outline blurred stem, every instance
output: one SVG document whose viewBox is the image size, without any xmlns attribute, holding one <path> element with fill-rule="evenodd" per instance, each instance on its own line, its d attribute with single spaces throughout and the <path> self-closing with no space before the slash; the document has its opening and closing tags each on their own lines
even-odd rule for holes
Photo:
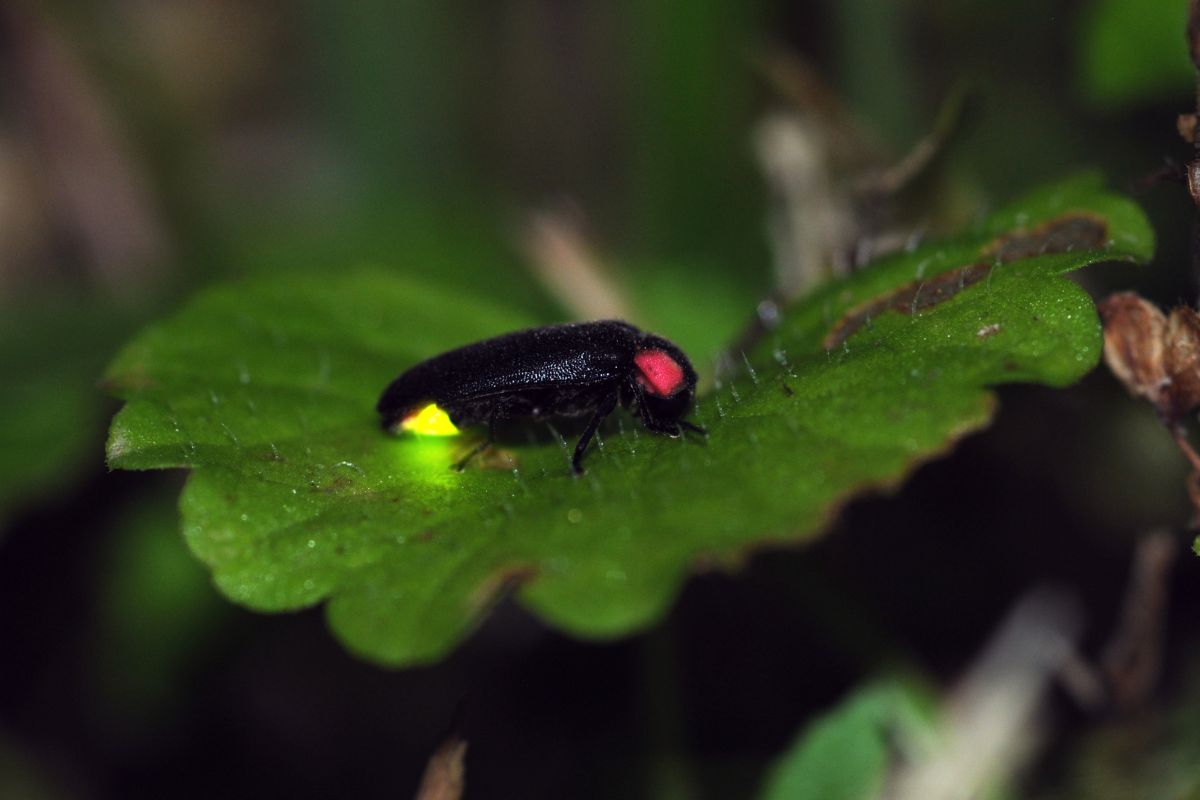
<svg viewBox="0 0 1200 800">
<path fill-rule="evenodd" d="M 455 25 L 461 12 L 457 5 L 409 0 L 369 0 L 357 3 L 331 3 L 307 0 L 310 35 L 318 50 L 317 68 L 322 79 L 327 115 L 337 127 L 336 135 L 352 150 L 366 183 L 377 192 L 387 195 L 399 192 L 414 196 L 436 191 L 463 179 L 466 149 L 461 137 L 464 116 L 459 103 L 465 66 L 475 50 L 463 25 Z"/>
<path fill-rule="evenodd" d="M 1192 132 L 1193 157 L 1187 168 L 1187 180 L 1190 195 L 1197 210 L 1193 215 L 1191 249 L 1192 271 L 1192 281 L 1200 281 L 1200 137 L 1196 136 L 1194 125 L 1194 117 Z M 1185 33 L 1190 57 L 1196 73 L 1196 118 L 1200 118 L 1200 0 L 1190 0 L 1188 18 Z"/>
<path fill-rule="evenodd" d="M 869 120 L 882 139 L 897 152 L 905 152 L 920 134 L 918 98 L 914 82 L 914 65 L 905 46 L 909 39 L 904 18 L 906 4 L 873 0 L 834 0 L 829 5 L 837 40 L 836 53 L 839 82 L 843 94 L 850 106 Z"/>
<path fill-rule="evenodd" d="M 645 635 L 642 646 L 642 706 L 644 710 L 646 747 L 642 750 L 648 759 L 646 774 L 646 796 L 657 798 L 693 798 L 699 795 L 687 756 L 687 752 L 678 637 L 675 626 L 669 620 Z"/>
</svg>

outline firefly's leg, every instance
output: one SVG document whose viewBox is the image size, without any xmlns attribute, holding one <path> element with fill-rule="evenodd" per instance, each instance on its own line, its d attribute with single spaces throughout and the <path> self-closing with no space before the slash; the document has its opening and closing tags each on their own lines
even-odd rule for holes
<svg viewBox="0 0 1200 800">
<path fill-rule="evenodd" d="M 680 437 L 684 430 L 698 434 L 707 438 L 708 434 L 706 429 L 685 420 L 681 420 L 665 422 L 657 420 L 649 415 L 649 410 L 642 402 L 639 406 L 639 413 L 645 427 L 649 430 L 675 438 Z"/>
<path fill-rule="evenodd" d="M 475 446 L 463 457 L 452 465 L 453 469 L 460 472 L 464 470 L 466 466 L 472 459 L 492 445 L 495 439 L 497 413 L 498 409 L 493 407 L 488 419 L 488 430 L 486 438 L 481 442 Z"/>
<path fill-rule="evenodd" d="M 615 391 L 601 400 L 583 433 L 577 443 L 572 458 L 572 466 L 574 473 L 578 475 L 583 473 L 582 460 L 591 440 L 602 421 L 614 410 L 617 400 L 617 394 Z"/>
<path fill-rule="evenodd" d="M 675 438 L 681 437 L 682 431 L 679 423 L 672 421 L 661 421 L 651 416 L 649 409 L 642 396 L 639 394 L 637 412 L 645 428 L 649 431 Z"/>
</svg>

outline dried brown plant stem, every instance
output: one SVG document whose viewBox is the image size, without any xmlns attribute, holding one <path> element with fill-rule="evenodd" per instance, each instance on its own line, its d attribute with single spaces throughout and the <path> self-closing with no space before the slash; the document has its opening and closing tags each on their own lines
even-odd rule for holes
<svg viewBox="0 0 1200 800">
<path fill-rule="evenodd" d="M 1182 453 L 1189 462 L 1194 471 L 1200 472 L 1200 454 L 1197 453 L 1188 440 L 1186 431 L 1182 425 L 1173 424 L 1168 426 L 1173 439 Z"/>
<path fill-rule="evenodd" d="M 1112 707 L 1123 713 L 1133 713 L 1144 707 L 1158 682 L 1164 646 L 1170 576 L 1179 551 L 1177 540 L 1167 531 L 1156 531 L 1142 537 L 1137 546 L 1119 622 L 1101 657 L 1100 667 L 1109 691 Z"/>
<path fill-rule="evenodd" d="M 1188 189 L 1194 205 L 1200 209 L 1200 140 L 1197 136 L 1197 121 L 1200 117 L 1200 0 L 1190 0 L 1186 35 L 1190 57 L 1197 74 L 1196 93 L 1196 111 L 1190 114 L 1181 115 L 1178 122 L 1178 128 L 1181 136 L 1193 146 L 1193 157 L 1187 166 L 1186 175 Z M 1193 220 L 1191 251 L 1193 277 L 1200 279 L 1200 220 Z"/>
<path fill-rule="evenodd" d="M 1152 303 L 1131 292 L 1112 294 L 1098 304 L 1103 323 L 1105 363 L 1130 393 L 1150 401 L 1175 443 L 1192 468 L 1187 489 L 1197 513 L 1193 525 L 1200 519 L 1200 456 L 1190 443 L 1184 422 L 1200 405 L 1200 313 L 1187 306 L 1178 306 L 1166 315 Z"/>
<path fill-rule="evenodd" d="M 468 743 L 456 736 L 450 736 L 430 758 L 417 793 L 414 800 L 459 800 L 465 788 L 465 755 Z"/>
<path fill-rule="evenodd" d="M 1170 582 L 1172 570 L 1180 551 L 1177 540 L 1169 531 L 1159 530 L 1142 535 L 1136 546 L 1119 618 L 1096 663 L 1077 650 L 1064 662 L 1058 676 L 1061 685 L 1080 706 L 1096 714 L 1136 715 L 1147 708 L 1158 683 L 1165 644 Z"/>
<path fill-rule="evenodd" d="M 561 206 L 532 211 L 519 237 L 519 245 L 530 268 L 545 288 L 578 319 L 585 320 L 617 318 L 637 322 L 637 315 L 626 293 L 612 270 L 605 265 L 586 237 L 580 215 L 568 207 Z"/>
</svg>

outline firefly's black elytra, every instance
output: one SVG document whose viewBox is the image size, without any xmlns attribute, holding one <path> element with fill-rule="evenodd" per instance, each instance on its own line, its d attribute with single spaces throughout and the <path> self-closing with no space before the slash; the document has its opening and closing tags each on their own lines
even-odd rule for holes
<svg viewBox="0 0 1200 800">
<path fill-rule="evenodd" d="M 497 421 L 510 418 L 592 415 L 573 452 L 572 467 L 577 474 L 582 472 L 582 459 L 597 428 L 618 403 L 633 410 L 647 430 L 677 438 L 685 429 L 704 434 L 703 429 L 683 420 L 693 404 L 697 376 L 686 356 L 675 344 L 620 321 L 602 321 L 549 326 L 519 331 L 452 350 L 422 362 L 400 375 L 386 388 L 377 405 L 385 429 L 394 431 L 431 402 L 445 411 L 456 426 L 487 423 L 488 438 L 457 465 L 460 469 L 469 459 L 492 443 Z"/>
</svg>

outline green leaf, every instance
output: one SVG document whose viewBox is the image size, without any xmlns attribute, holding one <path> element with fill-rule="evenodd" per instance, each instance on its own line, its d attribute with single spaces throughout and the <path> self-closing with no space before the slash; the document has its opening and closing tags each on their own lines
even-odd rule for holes
<svg viewBox="0 0 1200 800">
<path fill-rule="evenodd" d="M 581 479 L 570 475 L 568 440 L 532 423 L 501 442 L 500 453 L 459 474 L 448 468 L 470 441 L 397 437 L 380 432 L 373 407 L 380 391 L 400 370 L 448 348 L 540 321 L 482 299 L 377 272 L 330 278 L 267 279 L 213 289 L 127 346 L 108 371 L 109 387 L 128 402 L 113 422 L 108 448 L 110 466 L 128 469 L 192 467 L 182 501 L 185 535 L 224 593 L 245 606 L 266 611 L 298 609 L 326 601 L 331 627 L 350 649 L 381 664 L 411 664 L 440 658 L 475 626 L 497 594 L 513 586 L 519 602 L 554 626 L 591 639 L 619 636 L 650 625 L 663 614 L 694 565 L 738 563 L 751 549 L 773 542 L 799 543 L 815 537 L 847 498 L 872 487 L 888 486 L 989 419 L 995 403 L 984 386 L 1012 381 L 1070 384 L 1094 366 L 1100 354 L 1099 326 L 1091 299 L 1061 273 L 1104 259 L 1147 259 L 1153 236 L 1137 208 L 1085 178 L 1047 189 L 988 219 L 969 235 L 892 257 L 820 291 L 790 310 L 778 331 L 746 354 L 747 371 L 702 397 L 693 418 L 710 430 L 708 442 L 651 436 L 622 413 L 613 416 Z"/>
<path fill-rule="evenodd" d="M 897 686 L 885 684 L 858 690 L 833 710 L 810 725 L 776 763 L 760 795 L 760 800 L 865 800 L 877 797 L 882 789 L 897 746 L 906 740 L 928 738 L 932 731 L 920 704 L 906 691 Z"/>
</svg>

